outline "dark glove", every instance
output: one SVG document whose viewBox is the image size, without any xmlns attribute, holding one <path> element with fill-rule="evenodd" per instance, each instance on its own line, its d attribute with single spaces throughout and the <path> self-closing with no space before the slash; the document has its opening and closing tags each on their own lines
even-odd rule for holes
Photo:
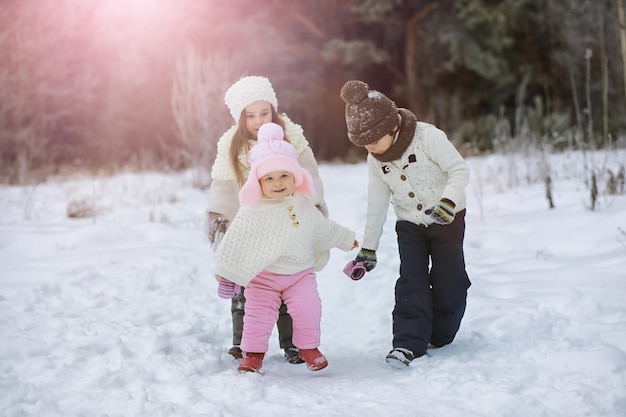
<svg viewBox="0 0 626 417">
<path fill-rule="evenodd" d="M 445 225 L 449 224 L 454 220 L 455 216 L 455 203 L 448 199 L 443 198 L 436 204 L 431 208 L 426 210 L 424 214 L 430 215 L 434 222 L 441 225 Z"/>
<path fill-rule="evenodd" d="M 233 282 L 222 277 L 218 284 L 218 288 L 217 292 L 219 297 L 225 299 L 230 299 L 240 292 L 241 287 Z"/>
<path fill-rule="evenodd" d="M 359 252 L 354 261 L 356 263 L 363 262 L 366 271 L 370 271 L 374 269 L 377 262 L 376 251 L 362 248 Z"/>
<path fill-rule="evenodd" d="M 213 244 L 216 240 L 216 236 L 225 233 L 226 229 L 226 226 L 229 221 L 225 216 L 219 213 L 211 212 L 207 212 L 207 235 L 209 242 Z"/>
</svg>

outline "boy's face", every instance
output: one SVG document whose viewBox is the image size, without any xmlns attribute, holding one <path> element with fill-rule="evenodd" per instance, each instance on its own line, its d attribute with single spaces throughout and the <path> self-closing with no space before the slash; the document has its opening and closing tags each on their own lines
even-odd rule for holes
<svg viewBox="0 0 626 417">
<path fill-rule="evenodd" d="M 259 179 L 259 181 L 263 195 L 264 196 L 272 199 L 281 200 L 293 194 L 295 187 L 295 180 L 293 174 L 287 171 L 280 170 L 278 171 L 273 171 L 268 173 Z"/>
<path fill-rule="evenodd" d="M 392 145 L 394 140 L 395 134 L 388 134 L 383 137 L 375 142 L 369 144 L 364 146 L 369 153 L 376 154 L 382 154 L 386 152 Z"/>
<path fill-rule="evenodd" d="M 257 137 L 259 128 L 264 124 L 272 122 L 272 111 L 271 104 L 266 101 L 257 101 L 244 108 L 243 115 L 245 119 L 245 126 L 249 135 L 255 138 Z"/>
</svg>

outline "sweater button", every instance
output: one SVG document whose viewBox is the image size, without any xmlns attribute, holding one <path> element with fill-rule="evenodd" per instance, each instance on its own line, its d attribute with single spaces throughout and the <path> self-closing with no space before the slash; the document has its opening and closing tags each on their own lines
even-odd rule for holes
<svg viewBox="0 0 626 417">
<path fill-rule="evenodd" d="M 401 180 L 404 181 L 407 179 L 406 175 L 402 174 L 400 177 Z"/>
<path fill-rule="evenodd" d="M 414 192 L 409 192 L 408 195 L 410 198 L 414 198 L 415 196 Z"/>
<path fill-rule="evenodd" d="M 423 205 L 422 204 L 418 204 L 417 206 L 417 210 L 420 211 L 423 209 Z"/>
</svg>

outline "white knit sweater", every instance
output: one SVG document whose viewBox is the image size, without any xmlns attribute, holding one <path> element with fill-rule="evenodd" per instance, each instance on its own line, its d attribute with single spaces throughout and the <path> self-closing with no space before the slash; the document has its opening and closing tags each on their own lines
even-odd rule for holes
<svg viewBox="0 0 626 417">
<path fill-rule="evenodd" d="M 240 189 L 237 185 L 235 175 L 230 161 L 229 148 L 238 125 L 234 125 L 222 135 L 217 144 L 217 155 L 211 171 L 212 183 L 210 190 L 207 211 L 223 214 L 229 220 L 233 219 L 239 207 L 238 193 Z M 298 163 L 311 174 L 316 192 L 314 203 L 325 206 L 323 185 L 319 173 L 317 163 L 302 130 L 301 126 L 293 122 L 284 113 L 280 116 L 285 124 L 285 134 L 298 153 Z M 250 166 L 247 153 L 243 153 L 238 156 L 244 168 L 244 179 L 248 176 Z M 251 140 L 249 145 L 254 146 L 257 142 Z"/>
<path fill-rule="evenodd" d="M 412 142 L 399 159 L 389 162 L 381 162 L 368 154 L 369 175 L 367 220 L 362 247 L 373 250 L 377 250 L 389 206 L 390 199 L 398 220 L 403 220 L 427 226 L 433 223 L 433 219 L 424 213 L 441 199 L 446 198 L 454 202 L 456 213 L 466 207 L 465 189 L 469 181 L 469 171 L 463 158 L 449 140 L 443 131 L 428 123 L 418 122 Z"/>
<path fill-rule="evenodd" d="M 247 285 L 254 277 L 264 269 L 279 274 L 290 275 L 312 267 L 319 271 L 328 262 L 328 252 L 330 248 L 336 247 L 345 251 L 352 249 L 355 238 L 354 232 L 324 217 L 307 196 L 297 194 L 282 200 L 262 199 L 254 206 L 243 206 L 238 212 L 227 231 L 218 249 L 214 270 L 215 274 L 243 286 Z"/>
</svg>

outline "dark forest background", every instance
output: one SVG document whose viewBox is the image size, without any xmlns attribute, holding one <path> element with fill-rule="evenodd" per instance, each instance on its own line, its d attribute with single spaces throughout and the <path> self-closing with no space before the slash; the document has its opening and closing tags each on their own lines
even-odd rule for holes
<svg viewBox="0 0 626 417">
<path fill-rule="evenodd" d="M 340 88 L 348 79 L 361 79 L 415 113 L 419 118 L 443 129 L 465 155 L 499 151 L 530 143 L 552 150 L 622 146 L 626 123 L 626 35 L 623 0 L 442 0 L 438 1 L 358 0 L 104 0 L 95 2 L 80 0 L 1 0 L 0 23 L 0 182 L 19 184 L 42 181 L 50 175 L 78 170 L 110 172 L 124 168 L 159 169 L 211 168 L 217 138 L 233 123 L 223 100 L 224 90 L 243 75 L 267 75 L 278 94 L 279 108 L 302 126 L 319 161 L 358 161 L 363 155 L 347 140 Z"/>
</svg>

